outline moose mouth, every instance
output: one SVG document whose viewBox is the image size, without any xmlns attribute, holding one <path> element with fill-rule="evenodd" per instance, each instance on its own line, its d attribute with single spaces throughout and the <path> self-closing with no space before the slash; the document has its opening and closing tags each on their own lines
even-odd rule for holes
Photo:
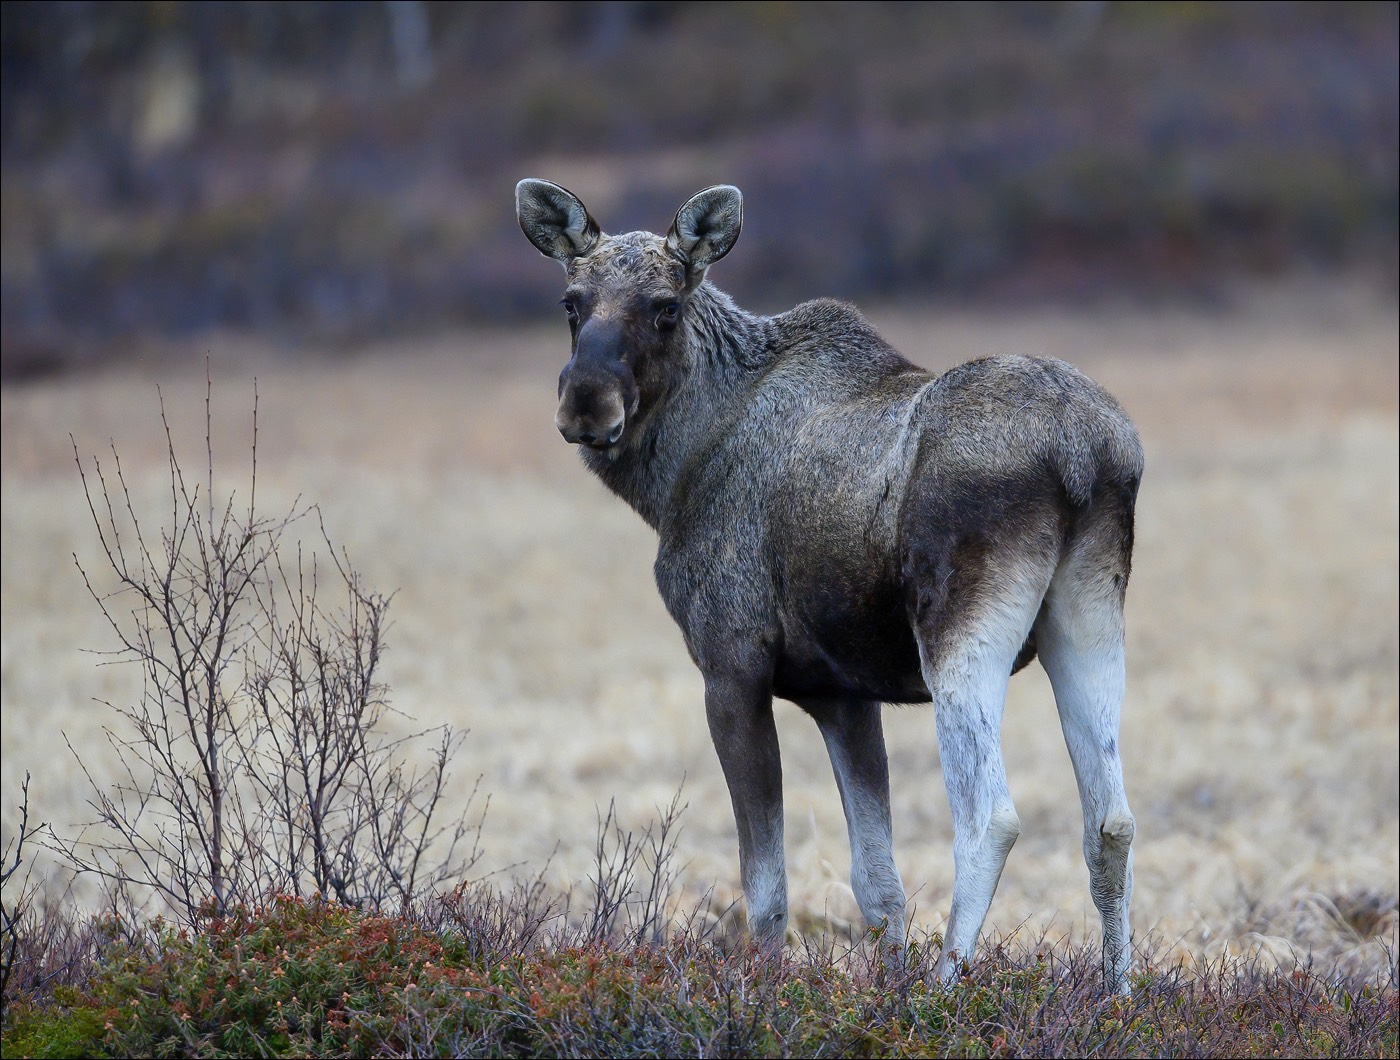
<svg viewBox="0 0 1400 1060">
<path fill-rule="evenodd" d="M 586 431 L 579 432 L 561 431 L 568 442 L 596 452 L 604 453 L 616 448 L 622 439 L 625 429 L 625 423 L 616 425 L 606 434 L 598 434 Z"/>
<path fill-rule="evenodd" d="M 556 427 L 567 442 L 585 447 L 596 452 L 606 452 L 615 448 L 623 438 L 639 404 L 639 396 L 635 393 L 625 395 L 620 393 L 606 394 L 601 400 L 585 390 L 582 394 L 565 389 L 555 420 Z"/>
</svg>

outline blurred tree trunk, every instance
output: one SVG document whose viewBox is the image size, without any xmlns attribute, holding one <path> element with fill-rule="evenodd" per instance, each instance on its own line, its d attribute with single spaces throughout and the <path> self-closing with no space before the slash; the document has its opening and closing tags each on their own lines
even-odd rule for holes
<svg viewBox="0 0 1400 1060">
<path fill-rule="evenodd" d="M 408 94 L 427 86 L 433 75 L 433 63 L 430 46 L 430 30 L 425 4 L 419 0 L 386 0 L 391 23 L 396 75 L 401 89 Z"/>
</svg>

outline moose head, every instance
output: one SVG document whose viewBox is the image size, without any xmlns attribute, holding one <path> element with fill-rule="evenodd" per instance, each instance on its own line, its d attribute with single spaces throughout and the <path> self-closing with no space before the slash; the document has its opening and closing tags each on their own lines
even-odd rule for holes
<svg viewBox="0 0 1400 1060">
<path fill-rule="evenodd" d="M 578 197 L 558 184 L 536 179 L 521 180 L 516 189 L 517 218 L 525 235 L 540 252 L 563 264 L 568 281 L 562 302 L 571 332 L 571 357 L 560 376 L 556 426 L 567 441 L 607 453 L 622 444 L 629 427 L 652 408 L 664 392 L 683 339 L 688 302 L 710 267 L 735 245 L 742 225 L 742 196 L 737 188 L 720 184 L 697 193 L 680 208 L 666 237 L 643 232 L 606 236 Z"/>
</svg>

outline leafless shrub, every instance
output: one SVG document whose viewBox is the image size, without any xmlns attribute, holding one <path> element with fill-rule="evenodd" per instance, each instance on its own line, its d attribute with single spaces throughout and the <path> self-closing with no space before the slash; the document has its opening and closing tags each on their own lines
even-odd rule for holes
<svg viewBox="0 0 1400 1060">
<path fill-rule="evenodd" d="M 16 961 L 21 958 L 21 943 L 27 941 L 30 933 L 23 928 L 31 918 L 38 888 L 27 872 L 17 880 L 13 890 L 10 883 L 24 862 L 24 846 L 43 828 L 42 824 L 31 827 L 29 823 L 29 775 L 27 771 L 21 787 L 20 820 L 17 834 L 5 841 L 0 856 L 0 1014 L 10 998 L 10 984 Z"/>
<path fill-rule="evenodd" d="M 471 957 L 486 962 L 500 955 L 527 953 L 544 945 L 551 927 L 563 918 L 567 904 L 564 896 L 552 892 L 544 880 L 544 869 L 532 877 L 516 881 L 507 889 L 487 879 L 460 885 L 442 898 L 440 905 L 419 915 L 424 927 L 438 932 L 454 934 L 463 940 Z"/>
<path fill-rule="evenodd" d="M 53 986 L 84 981 L 93 971 L 95 957 L 127 928 L 120 918 L 109 913 L 95 917 L 77 915 L 73 912 L 70 887 L 51 891 L 44 879 L 32 876 L 26 848 L 50 835 L 48 824 L 30 825 L 29 773 L 25 774 L 19 797 L 19 824 L 17 832 L 4 842 L 0 860 L 0 1017 L 15 1000 L 44 996 Z"/>
<path fill-rule="evenodd" d="M 547 884 L 548 866 L 504 886 L 490 878 L 461 884 L 434 904 L 418 907 L 414 920 L 424 928 L 460 939 L 473 959 L 493 963 L 505 956 L 589 947 L 629 950 L 660 946 L 676 939 L 688 944 L 712 946 L 716 943 L 714 917 L 709 911 L 713 895 L 705 891 L 689 909 L 678 903 L 678 880 L 684 868 L 676 864 L 676 847 L 683 810 L 679 791 L 640 832 L 622 826 L 613 802 L 598 816 L 593 868 L 586 884 L 560 891 Z M 572 911 L 577 901 L 583 911 Z"/>
<path fill-rule="evenodd" d="M 120 720 L 105 732 L 125 771 L 116 784 L 104 784 L 76 750 L 72 751 L 89 783 L 96 817 L 73 836 L 55 838 L 51 845 L 79 871 L 105 879 L 109 894 L 154 893 L 185 926 L 277 894 L 323 894 L 364 909 L 407 908 L 418 894 L 460 879 L 476 860 L 480 822 L 468 819 L 472 799 L 446 826 L 438 822 L 451 759 L 463 736 L 445 727 L 433 731 L 433 749 L 426 765 L 405 764 L 411 745 L 426 734 L 391 740 L 379 729 L 388 709 L 379 673 L 389 598 L 367 588 L 345 554 L 334 549 L 316 507 L 295 502 L 285 514 L 268 518 L 257 513 L 257 398 L 254 392 L 251 466 L 246 505 L 232 493 L 216 502 L 208 387 L 206 383 L 205 480 L 186 477 L 161 400 L 168 464 L 168 522 L 153 534 L 113 447 L 110 470 L 93 458 L 91 474 L 73 449 L 107 572 L 97 579 L 74 557 L 88 589 L 120 644 L 108 657 L 139 666 L 144 686 L 136 704 L 108 704 Z M 329 561 L 305 547 L 297 534 L 309 525 Z M 111 574 L 116 590 L 97 588 Z"/>
<path fill-rule="evenodd" d="M 617 939 L 621 935 L 631 945 L 662 942 L 668 926 L 668 902 L 675 888 L 679 867 L 674 864 L 675 847 L 679 836 L 679 817 L 684 810 L 678 790 L 667 807 L 639 834 L 624 828 L 617 819 L 615 803 L 611 801 L 605 814 L 600 816 L 596 837 L 593 874 L 590 878 L 593 891 L 592 907 L 585 918 L 583 932 L 585 941 L 594 942 Z"/>
</svg>

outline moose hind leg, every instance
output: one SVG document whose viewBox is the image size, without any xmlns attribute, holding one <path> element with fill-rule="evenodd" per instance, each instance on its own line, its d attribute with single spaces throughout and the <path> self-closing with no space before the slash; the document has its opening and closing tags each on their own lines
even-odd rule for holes
<svg viewBox="0 0 1400 1060">
<path fill-rule="evenodd" d="M 1036 631 L 1040 657 L 1053 687 L 1065 739 L 1076 775 L 1084 818 L 1084 854 L 1090 877 L 1090 891 L 1103 927 L 1103 971 L 1106 989 L 1124 991 L 1131 953 L 1129 911 L 1133 885 L 1131 846 L 1136 826 L 1125 793 L 1118 741 L 1124 686 L 1122 588 L 1127 569 L 1115 573 L 1113 562 L 1095 561 L 1086 548 L 1066 558 L 1053 580 Z"/>
<path fill-rule="evenodd" d="M 826 743 L 846 818 L 851 851 L 851 886 L 867 925 L 880 932 L 881 949 L 888 962 L 901 958 L 905 943 L 905 892 L 894 860 L 887 757 L 878 702 L 824 700 L 801 702 L 801 706 L 814 718 Z"/>
<path fill-rule="evenodd" d="M 961 961 L 971 957 L 1007 858 L 1020 832 L 1019 819 L 1009 792 L 999 739 L 1006 670 L 1002 669 L 999 685 L 990 673 L 975 672 L 991 668 L 973 661 L 969 682 L 952 682 L 945 677 L 934 697 L 938 742 L 954 830 L 954 892 L 941 955 L 935 972 L 938 980 L 952 980 Z"/>
<path fill-rule="evenodd" d="M 943 614 L 939 623 L 930 612 L 917 626 L 925 676 L 933 697 L 940 754 L 954 830 L 955 879 L 952 906 L 935 975 L 944 982 L 956 977 L 959 964 L 972 955 L 1008 854 L 1020 833 L 1020 823 L 1008 787 L 999 735 L 1011 668 L 1032 625 L 1048 579 L 1028 565 L 1015 574 L 1000 580 L 995 592 L 990 585 L 976 595 L 975 612 Z"/>
</svg>

